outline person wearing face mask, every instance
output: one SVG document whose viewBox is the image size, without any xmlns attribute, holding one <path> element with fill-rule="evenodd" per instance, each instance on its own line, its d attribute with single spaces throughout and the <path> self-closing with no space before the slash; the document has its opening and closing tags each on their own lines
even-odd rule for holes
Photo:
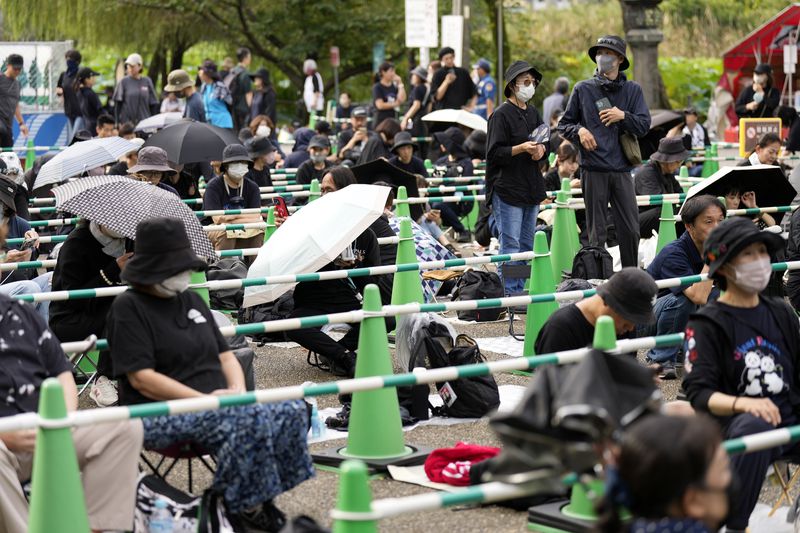
<svg viewBox="0 0 800 533">
<path fill-rule="evenodd" d="M 588 56 L 598 65 L 594 76 L 575 85 L 557 129 L 562 137 L 580 146 L 583 191 L 586 207 L 587 226 L 590 246 L 606 247 L 608 206 L 609 201 L 620 248 L 622 266 L 638 266 L 639 222 L 634 183 L 631 175 L 632 165 L 625 155 L 621 140 L 623 135 L 642 137 L 649 132 L 651 120 L 641 87 L 635 82 L 629 81 L 623 72 L 631 66 L 626 56 L 627 43 L 619 36 L 603 36 L 588 50 Z"/>
<path fill-rule="evenodd" d="M 737 485 L 731 470 L 731 460 L 722 444 L 722 439 L 717 425 L 706 416 L 668 416 L 661 414 L 644 416 L 623 433 L 618 452 L 606 467 L 606 494 L 600 510 L 598 529 L 601 533 L 712 533 L 720 530 L 726 518 L 734 509 L 735 503 L 731 501 Z M 624 507 L 633 517 L 623 522 L 619 507 Z"/>
<path fill-rule="evenodd" d="M 735 108 L 736 113 L 739 118 L 768 117 L 773 117 L 776 109 L 780 104 L 780 92 L 777 88 L 773 86 L 772 71 L 772 67 L 767 64 L 758 64 L 753 71 L 753 84 L 741 91 L 736 101 Z"/>
<path fill-rule="evenodd" d="M 135 253 L 121 276 L 132 288 L 116 298 L 108 316 L 108 338 L 114 374 L 120 381 L 120 404 L 133 405 L 156 401 L 245 393 L 245 380 L 241 366 L 217 327 L 211 311 L 195 291 L 187 290 L 191 272 L 205 269 L 207 264 L 194 253 L 182 222 L 172 218 L 153 218 L 140 223 L 136 230 Z M 223 496 L 227 510 L 237 516 L 249 530 L 277 531 L 285 517 L 272 503 L 273 498 L 311 477 L 313 472 L 307 448 L 308 415 L 304 401 L 290 401 L 143 419 L 144 449 L 161 450 L 181 442 L 190 442 L 214 455 L 217 462 L 211 489 Z"/>
<path fill-rule="evenodd" d="M 247 148 L 240 144 L 233 144 L 225 147 L 221 164 L 221 174 L 210 181 L 203 196 L 203 210 L 220 210 L 261 208 L 261 201 L 259 187 L 254 181 L 244 177 L 250 172 L 249 165 L 252 161 L 248 154 Z M 263 229 L 254 228 L 245 230 L 211 231 L 207 233 L 216 250 L 221 250 L 259 247 L 263 242 Z M 214 224 L 242 224 L 262 221 L 260 214 L 239 214 L 237 215 L 219 215 L 211 217 Z M 246 262 L 250 263 L 254 258 L 250 257 Z"/>
<path fill-rule="evenodd" d="M 691 154 L 685 147 L 681 137 L 667 137 L 660 140 L 658 150 L 652 154 L 648 163 L 638 168 L 634 178 L 636 195 L 656 195 L 682 193 L 682 189 L 674 175 L 683 163 Z M 653 231 L 658 231 L 661 206 L 641 207 L 639 211 L 639 227 L 640 235 L 644 238 L 649 238 Z"/>
<path fill-rule="evenodd" d="M 310 184 L 313 179 L 317 179 L 321 183 L 323 177 L 328 169 L 333 166 L 333 163 L 327 159 L 331 149 L 330 142 L 327 136 L 321 135 L 315 135 L 309 142 L 308 147 L 309 159 L 301 164 L 298 168 L 295 179 L 297 184 Z"/>
<path fill-rule="evenodd" d="M 549 144 L 540 144 L 529 140 L 530 135 L 543 121 L 536 108 L 528 103 L 542 79 L 541 72 L 525 61 L 514 61 L 505 72 L 506 85 L 503 92 L 507 100 L 496 108 L 489 118 L 487 134 L 487 167 L 486 172 L 487 204 L 491 205 L 498 229 L 501 255 L 533 250 L 533 230 L 535 226 L 539 205 L 545 198 L 544 183 L 538 161 L 546 160 L 549 150 Z M 504 280 L 506 295 L 514 295 L 523 292 L 524 279 L 509 278 Z"/>
<path fill-rule="evenodd" d="M 682 384 L 694 409 L 712 414 L 721 425 L 726 439 L 732 439 L 798 423 L 796 413 L 800 405 L 800 362 L 798 355 L 800 332 L 795 312 L 781 299 L 765 297 L 761 292 L 768 286 L 771 275 L 770 256 L 784 247 L 780 235 L 759 230 L 747 219 L 734 217 L 723 222 L 713 230 L 704 244 L 703 255 L 710 276 L 724 292 L 717 301 L 708 304 L 692 315 L 686 327 L 684 343 L 686 375 Z M 741 493 L 732 504 L 732 512 L 726 523 L 726 531 L 745 531 L 749 517 L 757 502 L 763 480 L 769 466 L 790 450 L 796 453 L 796 444 L 731 457 L 732 469 L 741 483 Z"/>
<path fill-rule="evenodd" d="M 246 142 L 245 146 L 253 163 L 245 178 L 254 181 L 260 187 L 271 187 L 272 183 L 270 169 L 275 168 L 276 155 L 276 151 L 272 144 L 267 137 L 256 136 Z"/>
</svg>

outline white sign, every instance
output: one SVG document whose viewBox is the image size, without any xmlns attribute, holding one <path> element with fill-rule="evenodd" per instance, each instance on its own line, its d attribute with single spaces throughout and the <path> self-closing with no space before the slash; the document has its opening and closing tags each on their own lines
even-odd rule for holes
<svg viewBox="0 0 800 533">
<path fill-rule="evenodd" d="M 449 46 L 455 50 L 455 66 L 462 66 L 462 57 L 461 57 L 463 38 L 463 30 L 464 20 L 463 16 L 457 15 L 446 15 L 441 17 L 442 33 L 442 37 L 441 41 L 442 47 Z"/>
<path fill-rule="evenodd" d="M 20 83 L 21 89 L 21 97 L 20 101 L 23 111 L 61 108 L 61 103 L 55 93 L 58 76 L 66 67 L 64 55 L 67 50 L 72 47 L 72 41 L 60 41 L 56 42 L 0 42 L 0 60 L 4 67 L 7 56 L 13 53 L 21 55 L 24 61 L 23 69 L 17 79 Z"/>
<path fill-rule="evenodd" d="M 798 50 L 796 44 L 792 44 L 788 45 L 783 45 L 784 74 L 794 74 L 796 65 L 798 60 Z"/>
<path fill-rule="evenodd" d="M 437 0 L 405 0 L 405 46 L 409 48 L 438 48 L 438 5 Z"/>
</svg>

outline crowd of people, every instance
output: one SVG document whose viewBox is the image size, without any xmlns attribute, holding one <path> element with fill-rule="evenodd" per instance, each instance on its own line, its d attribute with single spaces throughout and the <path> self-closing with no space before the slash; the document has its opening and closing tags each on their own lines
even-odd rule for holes
<svg viewBox="0 0 800 533">
<path fill-rule="evenodd" d="M 794 444 L 728 458 L 720 441 L 796 424 L 800 389 L 799 274 L 794 270 L 786 283 L 772 275 L 771 263 L 780 258 L 800 259 L 800 214 L 790 216 L 788 247 L 770 214 L 726 217 L 728 210 L 759 205 L 749 182 L 738 182 L 721 198 L 699 194 L 683 203 L 677 239 L 667 244 L 643 270 L 638 243 L 659 228 L 660 207 L 639 207 L 635 196 L 682 193 L 675 172 L 710 141 L 694 107 L 683 110 L 683 124 L 670 131 L 644 165 L 633 146 L 650 131 L 651 119 L 640 85 L 625 76 L 630 64 L 624 39 L 603 35 L 586 53 L 596 67 L 593 76 L 570 87 L 570 80 L 558 77 L 541 111 L 529 103 L 545 78 L 533 64 L 520 59 L 509 64 L 499 91 L 488 60 L 477 60 L 472 72 L 455 64 L 454 50 L 442 47 L 435 62 L 402 75 L 389 61 L 379 65 L 369 104 L 359 105 L 343 92 L 336 108 L 336 126 L 320 119 L 311 127 L 293 127 L 291 149 L 279 141 L 275 91 L 265 68 L 251 72 L 251 52 L 243 47 L 223 70 L 210 58 L 199 66 L 197 80 L 181 69 L 170 72 L 162 93 L 145 74 L 140 54 L 127 56 L 126 71 L 105 107 L 92 89 L 97 72 L 83 65 L 80 51 L 70 50 L 58 85 L 74 142 L 117 136 L 131 140 L 137 147 L 114 163 L 86 170 L 81 176 L 125 174 L 184 199 L 201 199 L 202 210 L 232 210 L 264 207 L 260 188 L 272 186 L 273 169 L 296 169 L 296 184 L 318 182 L 323 196 L 359 183 L 358 167 L 381 159 L 425 188 L 430 167 L 442 177 L 471 177 L 485 163 L 485 201 L 479 206 L 487 240 L 474 235 L 464 218 L 474 207 L 473 201 L 430 203 L 415 217 L 418 228 L 450 254 L 477 238 L 486 247 L 495 237 L 501 255 L 533 250 L 534 232 L 551 224 L 541 210 L 564 179 L 582 190 L 585 211 L 577 218 L 583 245 L 602 248 L 619 245 L 621 269 L 598 287 L 597 294 L 554 311 L 538 333 L 534 349 L 540 354 L 589 346 L 600 316 L 610 316 L 620 338 L 685 333 L 683 345 L 650 348 L 644 362 L 661 381 L 683 378 L 680 398 L 665 408 L 666 415 L 649 415 L 627 427 L 606 466 L 610 502 L 601 522 L 603 531 L 621 531 L 620 502 L 634 515 L 628 531 L 712 531 L 724 524 L 730 532 L 745 531 L 769 465 L 796 450 Z M 81 219 L 55 251 L 43 246 L 28 222 L 28 199 L 52 195 L 34 186 L 38 172 L 51 155 L 40 157 L 27 173 L 11 156 L 0 156 L 0 241 L 21 237 L 26 244 L 6 246 L 4 262 L 30 261 L 45 251 L 58 259 L 54 271 L 27 275 L 20 269 L 0 282 L 0 377 L 0 417 L 35 411 L 43 379 L 55 376 L 63 385 L 69 410 L 77 409 L 76 380 L 59 343 L 107 337 L 110 349 L 100 353 L 90 397 L 101 407 L 244 392 L 244 374 L 205 301 L 188 287 L 191 274 L 208 266 L 195 255 L 182 222 L 165 217 L 140 222 L 133 242 L 103 224 Z M 307 446 L 310 406 L 300 400 L 162 417 L 76 430 L 74 435 L 92 530 L 129 530 L 132 519 L 137 462 L 141 449 L 161 451 L 188 441 L 217 458 L 213 486 L 236 519 L 258 530 L 277 531 L 285 519 L 272 499 L 314 475 Z M 211 163 L 178 163 L 158 146 L 143 146 L 148 133 L 135 126 L 158 112 L 176 112 L 190 120 L 232 130 L 238 137 Z M 27 505 L 20 483 L 29 478 L 35 432 L 0 433 L 0 530 L 26 531 Z M 367 276 L 297 284 L 291 318 L 358 310 L 365 285 L 377 282 L 383 305 L 391 302 L 392 276 Z M 394 235 L 392 193 L 383 213 L 322 271 L 396 264 L 397 247 L 377 240 Z M 338 342 L 316 327 L 287 331 L 287 337 L 309 350 L 309 363 L 338 376 L 353 377 L 358 355 L 358 323 Z M 12 54 L 0 79 L 0 142 L 11 147 L 12 119 L 27 133 L 18 105 L 22 57 Z M 778 106 L 769 68 L 760 64 L 736 105 L 741 116 L 766 116 Z M 116 297 L 52 301 L 31 306 L 10 298 L 15 295 L 125 285 L 132 288 Z M 265 229 L 253 228 L 207 232 L 216 251 L 261 247 Z M 304 62 L 303 103 L 311 115 L 323 112 L 325 87 L 314 59 Z M 422 116 L 439 109 L 465 109 L 487 120 L 486 132 L 462 124 L 423 123 Z M 767 133 L 740 166 L 777 165 L 782 139 Z M 244 224 L 264 221 L 262 214 L 226 214 L 207 217 L 208 224 Z M 660 289 L 655 281 L 707 273 L 706 281 Z M 524 278 L 502 275 L 505 295 L 525 294 Z M 286 222 L 286 213 L 275 215 L 277 228 Z M 394 185 L 389 176 L 375 185 Z M 113 490 L 104 482 L 114 472 Z M 300 207 L 303 197 L 288 200 Z"/>
</svg>

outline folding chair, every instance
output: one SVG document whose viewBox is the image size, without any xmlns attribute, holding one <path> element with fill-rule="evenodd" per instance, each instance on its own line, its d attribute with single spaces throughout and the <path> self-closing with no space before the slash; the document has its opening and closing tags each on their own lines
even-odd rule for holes
<svg viewBox="0 0 800 533">
<path fill-rule="evenodd" d="M 90 346 L 83 352 L 69 354 L 68 359 L 73 367 L 73 373 L 76 382 L 79 386 L 78 392 L 79 396 L 89 387 L 95 379 L 97 374 L 97 367 L 99 356 L 99 351 L 95 350 L 97 338 L 94 334 L 85 340 L 90 342 Z"/>
<path fill-rule="evenodd" d="M 790 456 L 779 460 L 773 463 L 773 473 L 779 484 L 781 493 L 768 514 L 771 518 L 775 512 L 779 509 L 784 500 L 791 505 L 793 501 L 789 494 L 800 477 L 800 456 Z"/>
<path fill-rule="evenodd" d="M 155 450 L 146 450 L 161 455 L 160 461 L 156 462 L 151 461 L 144 452 L 140 455 L 140 459 L 146 464 L 153 474 L 165 480 L 175 467 L 181 460 L 185 460 L 186 464 L 188 480 L 188 492 L 192 494 L 194 485 L 192 460 L 197 460 L 213 475 L 216 465 L 216 461 L 212 454 L 211 454 L 201 446 L 191 441 L 186 441 L 173 444 L 165 449 Z"/>
</svg>

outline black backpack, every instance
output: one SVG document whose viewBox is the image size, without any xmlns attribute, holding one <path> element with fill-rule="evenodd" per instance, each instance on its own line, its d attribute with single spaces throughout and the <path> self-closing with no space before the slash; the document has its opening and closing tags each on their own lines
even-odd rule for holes
<svg viewBox="0 0 800 533">
<path fill-rule="evenodd" d="M 585 246 L 579 250 L 574 259 L 570 277 L 587 280 L 592 279 L 609 279 L 613 274 L 613 259 L 607 250 L 601 247 L 589 246 Z"/>
<path fill-rule="evenodd" d="M 245 263 L 239 258 L 230 257 L 228 258 L 222 258 L 209 266 L 206 276 L 209 281 L 219 280 L 244 279 L 247 277 L 248 269 Z M 237 288 L 210 291 L 210 305 L 212 309 L 227 310 L 237 310 L 242 304 L 245 289 L 241 286 Z"/>
<path fill-rule="evenodd" d="M 288 291 L 282 295 L 275 301 L 255 306 L 244 308 L 240 308 L 237 314 L 238 325 L 285 319 L 289 317 L 294 309 L 293 291 Z M 267 342 L 284 342 L 288 340 L 284 331 L 283 332 L 263 333 L 251 335 L 253 341 L 262 345 Z"/>
<path fill-rule="evenodd" d="M 504 288 L 499 276 L 495 273 L 476 270 L 469 270 L 464 273 L 458 281 L 452 297 L 452 301 L 500 298 L 504 297 Z M 487 309 L 477 309 L 462 311 L 458 311 L 457 315 L 459 319 L 463 320 L 480 322 L 497 320 L 504 308 L 489 308 Z"/>
</svg>

